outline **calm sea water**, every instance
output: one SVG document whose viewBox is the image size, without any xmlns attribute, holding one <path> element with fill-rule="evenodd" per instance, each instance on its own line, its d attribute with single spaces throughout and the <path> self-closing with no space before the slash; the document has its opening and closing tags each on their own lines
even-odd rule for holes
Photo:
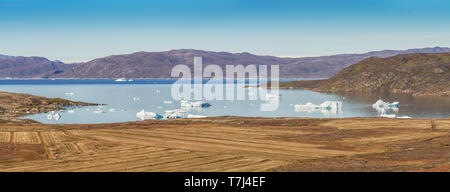
<svg viewBox="0 0 450 192">
<path fill-rule="evenodd" d="M 141 79 L 130 82 L 117 82 L 113 80 L 99 79 L 77 80 L 0 80 L 0 91 L 24 93 L 48 97 L 58 97 L 78 101 L 106 104 L 105 106 L 93 106 L 70 109 L 54 112 L 60 114 L 60 119 L 47 119 L 48 114 L 37 114 L 24 117 L 44 123 L 104 123 L 134 121 L 140 120 L 135 114 L 143 109 L 163 115 L 165 110 L 180 109 L 180 103 L 171 98 L 171 87 L 175 80 L 155 79 Z M 304 90 L 280 90 L 281 97 L 278 109 L 274 111 L 260 111 L 260 104 L 267 102 L 263 100 L 208 101 L 212 106 L 208 108 L 187 110 L 189 114 L 207 116 L 223 116 L 227 115 L 257 117 L 300 117 L 323 118 L 364 117 L 375 117 L 380 115 L 380 111 L 372 108 L 372 104 L 379 99 L 390 102 L 399 100 L 400 104 L 399 110 L 389 110 L 384 113 L 402 116 L 409 116 L 413 118 L 443 118 L 450 117 L 450 98 L 428 97 L 416 98 L 408 95 L 400 94 L 344 94 L 344 95 L 320 93 Z M 295 110 L 293 105 L 310 102 L 314 104 L 320 104 L 328 100 L 344 102 L 341 110 Z M 255 92 L 259 89 L 246 89 L 247 92 Z M 287 81 L 290 79 L 283 79 L 280 81 Z"/>
</svg>

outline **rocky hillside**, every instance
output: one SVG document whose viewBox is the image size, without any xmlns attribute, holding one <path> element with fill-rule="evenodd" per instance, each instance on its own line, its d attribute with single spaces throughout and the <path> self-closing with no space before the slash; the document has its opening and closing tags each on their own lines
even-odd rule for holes
<svg viewBox="0 0 450 192">
<path fill-rule="evenodd" d="M 366 91 L 395 92 L 409 93 L 416 96 L 429 95 L 450 96 L 450 53 L 419 53 L 417 54 L 411 54 L 399 55 L 387 58 L 371 57 L 344 69 L 331 78 L 325 80 L 307 81 L 297 81 L 280 83 L 280 88 L 299 88 L 325 92 L 362 92 Z"/>
<path fill-rule="evenodd" d="M 70 64 L 65 64 L 61 62 L 57 61 L 51 61 L 45 58 L 41 57 L 24 57 L 20 56 L 14 57 L 9 56 L 5 56 L 0 58 L 0 78 L 10 77 L 19 78 L 48 77 L 62 72 L 70 69 L 74 66 Z"/>
<path fill-rule="evenodd" d="M 13 93 L 0 91 L 0 119 L 13 119 L 16 117 L 24 115 L 31 114 L 47 112 L 62 109 L 62 107 L 78 106 L 82 106 L 97 105 L 97 104 L 78 102 L 68 100 L 59 98 L 49 98 L 37 96 L 26 94 Z"/>
<path fill-rule="evenodd" d="M 54 77 L 77 78 L 118 78 L 122 77 L 131 78 L 169 78 L 172 68 L 179 64 L 184 64 L 189 65 L 193 70 L 193 60 L 194 56 L 199 56 L 203 57 L 203 66 L 210 64 L 215 64 L 221 66 L 225 69 L 224 65 L 235 65 L 239 64 L 246 65 L 252 64 L 265 65 L 269 65 L 276 64 L 280 65 L 280 77 L 323 78 L 331 77 L 342 69 L 372 56 L 385 57 L 401 54 L 422 52 L 426 53 L 445 52 L 450 52 L 450 48 L 446 48 L 434 47 L 436 48 L 413 49 L 401 51 L 390 50 L 371 52 L 363 54 L 347 54 L 330 56 L 297 58 L 282 58 L 271 56 L 259 56 L 248 53 L 239 53 L 217 52 L 187 49 L 167 51 L 165 52 L 139 52 L 131 54 L 110 56 L 103 58 L 95 59 L 86 63 L 76 65 L 73 69 L 51 76 Z"/>
</svg>

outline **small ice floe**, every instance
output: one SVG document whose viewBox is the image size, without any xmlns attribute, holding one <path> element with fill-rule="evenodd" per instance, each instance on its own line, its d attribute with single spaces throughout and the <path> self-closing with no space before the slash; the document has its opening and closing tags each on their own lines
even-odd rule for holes
<svg viewBox="0 0 450 192">
<path fill-rule="evenodd" d="M 57 113 L 55 114 L 49 114 L 47 115 L 47 119 L 50 120 L 54 119 L 55 120 L 59 120 L 61 117 L 61 115 Z"/>
<path fill-rule="evenodd" d="M 59 120 L 61 117 L 62 116 L 58 113 L 57 112 L 54 116 L 53 114 L 53 119 L 55 120 Z"/>
<path fill-rule="evenodd" d="M 75 112 L 74 110 L 68 110 L 67 113 L 72 114 L 76 113 Z"/>
<path fill-rule="evenodd" d="M 398 101 L 390 103 L 389 102 L 385 102 L 381 100 L 379 100 L 372 105 L 374 109 L 375 108 L 386 108 L 384 109 L 391 108 L 399 108 L 399 103 Z"/>
<path fill-rule="evenodd" d="M 182 109 L 175 109 L 171 110 L 166 110 L 164 116 L 162 117 L 166 119 L 181 118 L 186 115 L 186 111 Z"/>
<path fill-rule="evenodd" d="M 171 104 L 173 102 L 171 101 L 163 101 L 164 104 Z"/>
<path fill-rule="evenodd" d="M 162 116 L 157 114 L 153 112 L 148 112 L 143 109 L 142 110 L 136 113 L 136 117 L 137 117 L 142 120 L 151 119 L 161 119 L 162 117 Z"/>
<path fill-rule="evenodd" d="M 110 112 L 117 112 L 118 110 L 114 108 L 110 108 L 109 111 Z"/>
<path fill-rule="evenodd" d="M 125 82 L 128 80 L 125 78 L 118 78 L 120 79 L 116 79 L 115 82 Z"/>
<path fill-rule="evenodd" d="M 134 97 L 131 99 L 135 102 L 140 101 L 140 98 L 138 97 Z"/>
<path fill-rule="evenodd" d="M 162 106 L 157 106 L 158 109 L 162 109 Z"/>
<path fill-rule="evenodd" d="M 189 114 L 188 113 L 187 118 L 205 118 L 208 116 L 197 115 L 191 114 Z"/>
<path fill-rule="evenodd" d="M 193 101 L 181 100 L 180 103 L 181 107 L 186 108 L 207 108 L 211 106 L 212 105 L 206 102 L 200 101 Z"/>
<path fill-rule="evenodd" d="M 128 79 L 128 82 L 133 82 L 135 80 L 133 79 Z"/>
<path fill-rule="evenodd" d="M 222 106 L 226 109 L 229 107 L 227 106 Z"/>
<path fill-rule="evenodd" d="M 411 119 L 411 117 L 409 116 L 399 116 L 395 118 L 406 119 Z"/>
<path fill-rule="evenodd" d="M 160 93 L 160 90 L 156 90 L 156 93 Z"/>
</svg>

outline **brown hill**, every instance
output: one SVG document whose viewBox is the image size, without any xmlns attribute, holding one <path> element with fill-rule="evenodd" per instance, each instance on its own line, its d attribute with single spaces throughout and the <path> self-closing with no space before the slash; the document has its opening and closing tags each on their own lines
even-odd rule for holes
<svg viewBox="0 0 450 192">
<path fill-rule="evenodd" d="M 424 95 L 435 95 L 446 96 L 450 95 L 450 53 L 420 53 L 414 54 L 399 55 L 387 58 L 382 58 L 372 57 L 346 68 L 331 78 L 325 80 L 305 81 L 297 81 L 280 83 L 280 88 L 293 88 L 310 89 L 315 91 L 328 92 L 361 92 L 370 91 L 410 93 L 417 96 Z"/>
<path fill-rule="evenodd" d="M 71 69 L 74 66 L 70 64 L 65 64 L 61 62 L 57 61 L 51 61 L 45 58 L 41 57 L 25 57 L 19 56 L 15 57 L 9 56 L 5 56 L 0 58 L 0 77 L 6 77 L 25 78 L 42 77 L 46 77 L 63 72 L 65 70 Z"/>
<path fill-rule="evenodd" d="M 436 47 L 434 48 L 412 49 L 401 51 L 388 50 L 371 52 L 363 54 L 348 54 L 317 57 L 295 58 L 283 58 L 271 56 L 259 56 L 248 53 L 239 53 L 217 52 L 187 49 L 167 51 L 165 52 L 140 52 L 124 55 L 115 55 L 97 59 L 82 64 L 76 65 L 73 69 L 51 76 L 54 77 L 79 78 L 118 78 L 122 77 L 131 78 L 169 78 L 172 68 L 176 65 L 181 64 L 185 64 L 189 66 L 193 69 L 193 60 L 194 56 L 199 56 L 203 57 L 203 66 L 214 64 L 221 66 L 225 69 L 224 65 L 235 65 L 239 64 L 246 65 L 252 64 L 263 65 L 270 65 L 275 64 L 280 65 L 280 77 L 315 78 L 326 78 L 330 77 L 346 67 L 373 56 L 384 57 L 407 53 L 426 52 L 450 52 L 450 48 L 444 48 Z"/>
</svg>

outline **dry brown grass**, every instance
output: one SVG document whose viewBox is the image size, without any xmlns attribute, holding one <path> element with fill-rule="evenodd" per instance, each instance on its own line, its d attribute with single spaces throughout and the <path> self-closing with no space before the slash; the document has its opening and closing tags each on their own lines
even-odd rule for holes
<svg viewBox="0 0 450 192">
<path fill-rule="evenodd" d="M 435 120 L 437 129 L 431 132 L 429 119 L 402 120 L 363 118 L 341 119 L 313 119 L 279 118 L 274 119 L 254 118 L 221 117 L 195 120 L 184 119 L 164 121 L 152 121 L 88 125 L 53 125 L 8 123 L 0 124 L 0 144 L 6 146 L 0 153 L 1 160 L 0 171 L 328 171 L 412 171 L 436 167 L 442 172 L 450 160 L 450 119 Z"/>
</svg>

